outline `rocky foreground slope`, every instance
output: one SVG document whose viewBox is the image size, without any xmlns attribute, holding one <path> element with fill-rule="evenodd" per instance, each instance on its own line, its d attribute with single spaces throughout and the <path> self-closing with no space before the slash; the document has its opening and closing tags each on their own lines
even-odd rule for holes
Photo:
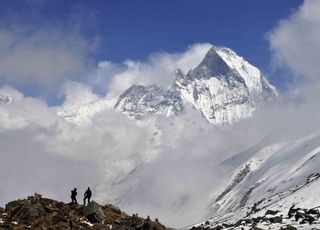
<svg viewBox="0 0 320 230">
<path fill-rule="evenodd" d="M 130 216 L 113 205 L 108 205 L 102 206 L 93 201 L 86 206 L 75 204 L 68 204 L 50 199 L 46 198 L 42 198 L 38 193 L 33 196 L 31 196 L 26 199 L 9 202 L 4 209 L 0 208 L 0 230 L 11 229 L 53 229 L 51 230 L 58 229 L 103 229 L 136 230 L 162 230 L 169 229 L 164 226 L 156 219 L 153 222 L 149 217 L 146 219 L 139 217 L 137 213 Z"/>
</svg>

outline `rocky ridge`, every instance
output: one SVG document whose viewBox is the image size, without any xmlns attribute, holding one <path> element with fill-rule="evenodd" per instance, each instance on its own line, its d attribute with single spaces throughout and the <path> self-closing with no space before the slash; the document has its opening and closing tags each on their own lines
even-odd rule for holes
<svg viewBox="0 0 320 230">
<path fill-rule="evenodd" d="M 38 194 L 36 194 L 25 199 L 9 202 L 4 209 L 0 207 L 0 230 L 13 229 L 19 230 L 22 229 L 60 229 L 98 229 L 139 230 L 163 230 L 168 229 L 156 219 L 153 222 L 150 218 L 144 219 L 135 214 L 131 216 L 122 211 L 118 208 L 110 204 L 104 206 L 100 205 L 93 201 L 86 206 L 75 204 L 68 204 L 43 197 Z"/>
</svg>

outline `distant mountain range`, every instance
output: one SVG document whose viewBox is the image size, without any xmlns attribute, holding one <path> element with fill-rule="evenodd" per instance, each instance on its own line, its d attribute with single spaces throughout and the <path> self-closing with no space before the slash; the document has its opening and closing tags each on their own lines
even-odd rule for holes
<svg viewBox="0 0 320 230">
<path fill-rule="evenodd" d="M 185 106 L 189 104 L 195 109 L 200 112 L 207 121 L 213 124 L 231 124 L 245 118 L 250 117 L 255 109 L 259 104 L 269 100 L 278 95 L 276 88 L 267 81 L 262 75 L 260 70 L 249 63 L 243 58 L 236 54 L 232 49 L 212 46 L 207 52 L 201 63 L 195 68 L 183 73 L 181 69 L 177 69 L 173 75 L 173 81 L 168 87 L 163 87 L 156 85 L 133 85 L 130 87 L 117 98 L 111 99 L 104 99 L 92 102 L 83 102 L 59 110 L 58 114 L 68 120 L 81 124 L 106 108 L 114 108 L 118 111 L 122 112 L 136 119 L 140 119 L 148 115 L 177 116 L 185 111 Z"/>
</svg>

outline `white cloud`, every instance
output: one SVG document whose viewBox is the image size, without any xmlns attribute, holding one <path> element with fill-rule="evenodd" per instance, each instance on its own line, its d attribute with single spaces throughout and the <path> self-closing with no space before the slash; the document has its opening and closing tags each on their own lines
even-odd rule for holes
<svg viewBox="0 0 320 230">
<path fill-rule="evenodd" d="M 47 127 L 48 126 L 53 125 L 54 121 L 53 118 L 56 117 L 53 108 L 48 108 L 46 103 L 41 100 L 36 98 L 26 97 L 20 92 L 9 86 L 5 86 L 0 89 L 0 95 L 9 95 L 11 99 L 10 103 L 0 106 L 0 133 L 2 128 L 5 130 L 15 128 L 23 128 L 31 124 L 35 124 Z"/>
<path fill-rule="evenodd" d="M 179 53 L 169 53 L 163 52 L 155 53 L 149 56 L 147 60 L 143 62 L 139 61 L 128 60 L 123 63 L 122 71 L 119 71 L 113 78 L 108 87 L 108 92 L 110 97 L 117 96 L 133 84 L 139 84 L 146 85 L 157 84 L 163 86 L 168 86 L 174 79 L 174 73 L 177 68 L 179 68 L 185 73 L 191 69 L 196 67 L 202 60 L 205 56 L 206 52 L 209 50 L 212 45 L 207 43 L 202 44 L 195 44 L 189 47 L 185 52 Z"/>
<path fill-rule="evenodd" d="M 7 186 L 0 189 L 2 196 L 0 200 L 1 206 L 7 201 L 39 192 L 68 202 L 70 189 L 76 186 L 80 189 L 89 186 L 95 188 L 101 183 L 110 186 L 112 182 L 127 174 L 136 166 L 145 161 L 145 155 L 151 147 L 148 141 L 146 130 L 135 126 L 133 122 L 113 111 L 107 110 L 100 116 L 96 117 L 92 125 L 81 127 L 68 122 L 57 116 L 55 109 L 49 107 L 41 100 L 28 97 L 9 87 L 0 89 L 0 95 L 8 95 L 12 97 L 11 103 L 0 105 L 0 143 L 2 147 L 2 152 L 0 164 L 0 175 L 8 175 L 0 179 Z M 86 92 L 84 85 L 70 84 L 65 92 L 72 94 L 67 97 L 70 103 L 78 96 L 79 90 Z"/>
<path fill-rule="evenodd" d="M 96 69 L 93 73 L 89 78 L 88 83 L 93 86 L 93 88 L 97 93 L 105 95 L 108 88 L 108 85 L 113 81 L 114 77 L 115 76 L 120 73 L 123 72 L 123 66 L 120 64 L 109 61 L 100 61 L 97 65 Z"/>
<path fill-rule="evenodd" d="M 56 27 L 36 28 L 19 25 L 0 26 L 0 78 L 8 83 L 17 84 L 23 84 L 32 82 L 46 88 L 53 87 L 67 79 L 78 78 L 80 74 L 84 74 L 87 70 L 89 64 L 88 59 L 89 46 L 82 36 L 75 32 L 63 27 Z"/>
<path fill-rule="evenodd" d="M 92 92 L 92 87 L 89 85 L 84 84 L 77 82 L 71 81 L 67 81 L 63 86 L 61 90 L 64 95 L 65 95 L 65 99 L 63 104 L 62 107 L 64 107 L 68 109 L 70 109 L 74 106 L 84 105 L 86 104 L 93 103 L 98 100 L 100 99 L 100 97 Z"/>
<path fill-rule="evenodd" d="M 284 65 L 288 66 L 295 74 L 300 76 L 302 75 L 307 79 L 314 81 L 320 77 L 320 67 L 319 63 L 320 45 L 320 1 L 316 0 L 306 0 L 301 7 L 288 18 L 281 21 L 279 23 L 269 34 L 269 39 L 272 51 L 274 55 L 274 62 L 278 64 L 279 66 Z"/>
</svg>

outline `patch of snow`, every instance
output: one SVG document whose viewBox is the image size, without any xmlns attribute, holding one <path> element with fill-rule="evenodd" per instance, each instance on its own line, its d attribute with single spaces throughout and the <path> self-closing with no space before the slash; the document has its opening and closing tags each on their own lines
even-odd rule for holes
<svg viewBox="0 0 320 230">
<path fill-rule="evenodd" d="M 93 227 L 95 225 L 93 224 L 92 224 L 88 221 L 82 221 L 83 224 L 87 224 L 88 226 Z"/>
</svg>

